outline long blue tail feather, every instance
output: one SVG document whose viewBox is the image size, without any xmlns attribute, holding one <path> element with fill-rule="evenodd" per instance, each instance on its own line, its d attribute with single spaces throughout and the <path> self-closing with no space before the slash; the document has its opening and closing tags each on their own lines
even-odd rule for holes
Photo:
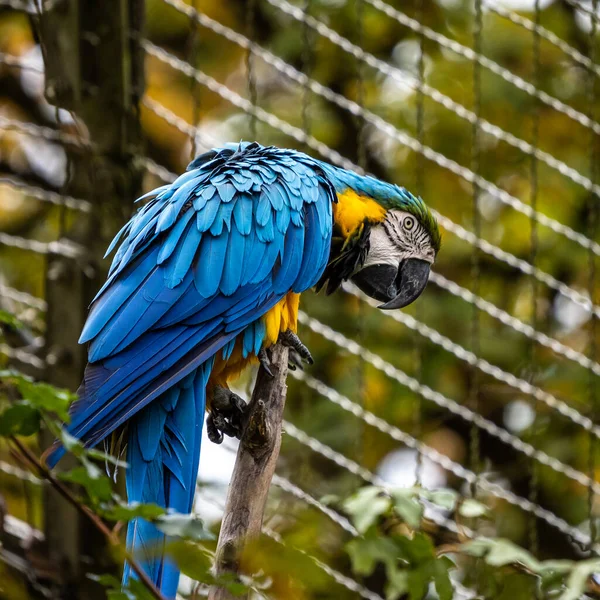
<svg viewBox="0 0 600 600">
<path fill-rule="evenodd" d="M 191 513 L 198 469 L 205 404 L 205 390 L 212 362 L 208 361 L 137 414 L 128 424 L 128 439 L 126 483 L 129 502 L 154 503 L 180 513 Z M 179 569 L 164 553 L 167 538 L 151 523 L 139 518 L 129 523 L 127 535 L 127 546 L 145 571 L 166 598 L 175 598 L 179 577 Z M 124 585 L 135 575 L 128 563 L 124 569 L 123 581 Z"/>
</svg>

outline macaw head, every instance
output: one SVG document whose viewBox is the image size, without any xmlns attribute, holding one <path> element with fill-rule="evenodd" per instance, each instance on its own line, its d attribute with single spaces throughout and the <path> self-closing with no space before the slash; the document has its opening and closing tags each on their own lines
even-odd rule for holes
<svg viewBox="0 0 600 600">
<path fill-rule="evenodd" d="M 321 281 L 321 285 L 327 280 L 327 291 L 331 292 L 338 287 L 343 280 L 350 279 L 367 295 L 382 302 L 380 309 L 396 309 L 404 307 L 416 300 L 426 287 L 431 267 L 440 248 L 441 238 L 437 222 L 421 198 L 415 197 L 405 189 L 328 165 L 327 174 L 336 189 L 338 203 L 333 207 L 334 221 L 334 236 L 329 264 Z"/>
</svg>

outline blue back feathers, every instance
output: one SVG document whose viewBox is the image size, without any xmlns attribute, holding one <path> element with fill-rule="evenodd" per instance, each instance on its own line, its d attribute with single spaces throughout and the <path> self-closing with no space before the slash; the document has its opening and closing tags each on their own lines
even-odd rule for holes
<svg viewBox="0 0 600 600">
<path fill-rule="evenodd" d="M 181 380 L 258 319 L 290 291 L 301 292 L 316 284 L 325 267 L 329 252 L 332 227 L 332 203 L 336 201 L 335 191 L 317 160 L 293 151 L 248 144 L 210 151 L 198 157 L 176 181 L 141 197 L 146 203 L 115 237 L 109 252 L 120 242 L 106 282 L 94 301 L 79 342 L 89 344 L 89 363 L 69 431 L 88 444 L 95 444 L 172 385 Z M 258 336 L 245 344 L 247 348 L 259 346 Z"/>
</svg>

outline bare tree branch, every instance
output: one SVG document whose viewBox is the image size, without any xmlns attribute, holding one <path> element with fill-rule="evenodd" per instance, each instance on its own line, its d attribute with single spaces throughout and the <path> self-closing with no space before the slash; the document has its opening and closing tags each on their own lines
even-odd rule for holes
<svg viewBox="0 0 600 600">
<path fill-rule="evenodd" d="M 240 443 L 233 473 L 229 488 L 226 506 L 218 543 L 217 552 L 216 571 L 217 577 L 226 573 L 239 574 L 241 558 L 246 542 L 260 534 L 267 497 L 280 449 L 283 412 L 287 388 L 286 383 L 288 359 L 288 348 L 279 343 L 273 347 L 271 354 L 271 364 L 272 378 L 261 366 L 249 408 L 249 419 Z M 214 586 L 210 589 L 209 600 L 228 600 L 235 598 L 225 588 Z"/>
</svg>

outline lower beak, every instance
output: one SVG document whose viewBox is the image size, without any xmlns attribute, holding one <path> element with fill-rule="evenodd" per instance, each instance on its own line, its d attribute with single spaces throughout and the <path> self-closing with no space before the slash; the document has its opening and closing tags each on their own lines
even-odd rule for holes
<svg viewBox="0 0 600 600">
<path fill-rule="evenodd" d="M 411 303 L 418 298 L 426 286 L 430 270 L 430 263 L 424 260 L 411 258 L 402 262 L 400 268 L 385 264 L 373 265 L 364 268 L 352 277 L 353 282 L 365 293 L 369 296 L 384 303 L 379 308 L 390 310 L 404 307 Z"/>
<path fill-rule="evenodd" d="M 413 259 L 406 259 L 400 266 L 396 279 L 397 295 L 387 302 L 378 307 L 382 309 L 389 310 L 402 308 L 410 304 L 420 296 L 427 284 L 431 266 L 429 262 L 419 259 L 411 258 Z"/>
</svg>

